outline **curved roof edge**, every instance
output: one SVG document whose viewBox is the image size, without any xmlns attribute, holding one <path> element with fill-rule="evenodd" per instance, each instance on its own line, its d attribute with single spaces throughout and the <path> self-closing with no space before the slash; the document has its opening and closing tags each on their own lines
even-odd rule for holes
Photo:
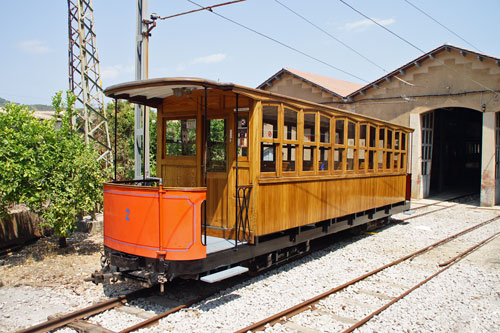
<svg viewBox="0 0 500 333">
<path fill-rule="evenodd" d="M 234 92 L 252 98 L 261 97 L 265 99 L 274 99 L 277 103 L 282 102 L 287 102 L 305 105 L 311 108 L 325 109 L 363 118 L 413 131 L 411 128 L 394 123 L 342 109 L 280 94 L 258 89 L 251 88 L 231 83 L 221 83 L 200 78 L 190 78 L 175 77 L 171 78 L 159 78 L 128 82 L 114 85 L 105 89 L 104 93 L 107 97 L 119 99 L 126 99 L 133 103 L 144 105 L 156 108 L 162 105 L 163 99 L 174 95 L 179 97 L 191 93 L 199 88 L 208 88 Z"/>
</svg>

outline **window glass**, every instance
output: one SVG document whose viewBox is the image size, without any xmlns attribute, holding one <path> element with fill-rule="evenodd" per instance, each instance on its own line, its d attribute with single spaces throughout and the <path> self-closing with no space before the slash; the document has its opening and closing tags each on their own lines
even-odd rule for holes
<svg viewBox="0 0 500 333">
<path fill-rule="evenodd" d="M 400 149 L 400 132 L 395 132 L 395 149 L 398 150 Z"/>
<path fill-rule="evenodd" d="M 323 143 L 330 143 L 330 118 L 322 115 L 320 117 L 320 142 Z"/>
<path fill-rule="evenodd" d="M 374 159 L 375 151 L 370 150 L 368 156 L 369 154 L 368 159 L 368 170 L 373 170 L 374 168 Z"/>
<path fill-rule="evenodd" d="M 282 170 L 285 172 L 292 172 L 296 170 L 296 145 L 290 144 L 284 144 L 282 147 Z"/>
<path fill-rule="evenodd" d="M 343 170 L 343 156 L 344 148 L 335 148 L 334 151 L 334 170 Z"/>
<path fill-rule="evenodd" d="M 181 120 L 166 120 L 166 149 L 165 154 L 168 156 L 196 156 L 196 119 L 183 119 Z"/>
<path fill-rule="evenodd" d="M 312 113 L 305 113 L 304 116 L 304 142 L 315 142 L 315 124 L 316 114 Z"/>
<path fill-rule="evenodd" d="M 391 169 L 392 155 L 392 153 L 391 152 L 387 152 L 386 155 L 386 169 Z"/>
<path fill-rule="evenodd" d="M 366 150 L 361 148 L 362 147 L 366 147 L 367 126 L 368 125 L 362 124 L 360 125 L 359 142 L 360 149 L 358 153 L 358 159 L 359 163 L 358 167 L 360 170 L 364 170 L 365 166 L 365 158 Z"/>
<path fill-rule="evenodd" d="M 356 124 L 352 122 L 348 122 L 348 140 L 347 145 L 350 146 L 355 146 L 356 130 Z"/>
<path fill-rule="evenodd" d="M 207 171 L 216 172 L 225 172 L 226 170 L 226 119 L 210 119 L 209 122 L 208 149 Z"/>
<path fill-rule="evenodd" d="M 405 133 L 401 133 L 401 150 L 406 150 L 406 135 Z"/>
<path fill-rule="evenodd" d="M 393 170 L 398 170 L 399 168 L 399 161 L 400 155 L 399 153 L 395 153 L 394 155 L 393 166 Z"/>
<path fill-rule="evenodd" d="M 372 126 L 370 126 L 369 137 L 370 135 L 369 146 L 369 147 L 374 148 L 376 148 L 376 128 Z"/>
<path fill-rule="evenodd" d="M 405 163 L 404 165 L 406 155 L 405 154 L 401 154 L 400 163 L 400 167 L 403 171 L 405 168 Z"/>
<path fill-rule="evenodd" d="M 287 108 L 285 108 L 284 113 L 284 134 L 285 138 L 283 139 L 287 140 L 296 141 L 297 139 L 297 112 Z"/>
<path fill-rule="evenodd" d="M 352 148 L 348 148 L 347 151 L 346 158 L 347 162 L 347 166 L 346 169 L 349 170 L 354 170 L 354 159 L 356 150 Z"/>
<path fill-rule="evenodd" d="M 344 144 L 344 120 L 336 120 L 335 133 L 335 144 L 340 144 L 340 145 Z"/>
<path fill-rule="evenodd" d="M 392 149 L 392 137 L 393 131 L 391 130 L 387 130 L 387 149 Z"/>
<path fill-rule="evenodd" d="M 314 171 L 314 149 L 317 147 L 311 146 L 304 146 L 303 149 L 303 171 Z"/>
<path fill-rule="evenodd" d="M 278 110 L 278 106 L 263 106 L 263 118 L 262 137 L 266 139 L 273 139 L 278 138 L 277 124 Z"/>
<path fill-rule="evenodd" d="M 262 142 L 261 145 L 261 172 L 276 172 L 276 145 L 272 143 L 266 143 Z"/>
<path fill-rule="evenodd" d="M 319 171 L 328 171 L 329 169 L 329 158 L 330 148 L 328 147 L 320 147 L 319 150 Z"/>
<path fill-rule="evenodd" d="M 238 151 L 238 157 L 248 157 L 248 116 L 239 116 L 238 119 L 238 129 L 237 133 Z"/>
<path fill-rule="evenodd" d="M 380 149 L 384 149 L 385 147 L 384 142 L 385 144 L 385 129 L 380 129 L 379 132 L 379 144 L 378 148 Z"/>
</svg>

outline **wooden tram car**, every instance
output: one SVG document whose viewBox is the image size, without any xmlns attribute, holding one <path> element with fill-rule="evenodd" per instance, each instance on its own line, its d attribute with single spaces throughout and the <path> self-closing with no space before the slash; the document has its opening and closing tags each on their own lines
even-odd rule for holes
<svg viewBox="0 0 500 333">
<path fill-rule="evenodd" d="M 123 274 L 129 274 L 134 271 L 150 272 L 162 284 L 177 277 L 196 278 L 212 282 L 252 269 L 258 270 L 307 249 L 310 240 L 380 219 L 409 208 L 409 175 L 407 171 L 409 139 L 412 129 L 346 111 L 298 99 L 236 85 L 191 78 L 163 78 L 119 84 L 104 90 L 108 97 L 125 100 L 157 109 L 157 177 L 123 182 L 111 182 L 104 185 L 104 226 L 105 262 Z M 104 272 L 95 276 L 96 281 L 106 276 Z"/>
</svg>

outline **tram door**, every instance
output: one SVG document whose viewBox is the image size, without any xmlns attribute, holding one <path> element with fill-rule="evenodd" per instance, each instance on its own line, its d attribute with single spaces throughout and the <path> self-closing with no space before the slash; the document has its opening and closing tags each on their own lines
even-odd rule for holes
<svg viewBox="0 0 500 333">
<path fill-rule="evenodd" d="M 428 112 L 421 116 L 422 142 L 422 173 L 423 196 L 424 198 L 429 196 L 431 177 L 432 156 L 433 142 L 434 114 L 434 112 Z"/>
<path fill-rule="evenodd" d="M 207 221 L 209 226 L 219 228 L 228 228 L 228 170 L 229 166 L 228 155 L 228 142 L 229 122 L 227 118 L 219 116 L 209 118 L 208 122 L 207 159 L 207 170 L 206 174 L 207 194 Z"/>
<path fill-rule="evenodd" d="M 157 167 L 158 173 L 163 179 L 164 186 L 169 187 L 195 187 L 199 186 L 199 177 L 197 177 L 197 123 L 196 116 L 181 118 L 164 118 L 162 131 L 165 141 L 162 151 L 157 152 L 160 156 Z"/>
</svg>

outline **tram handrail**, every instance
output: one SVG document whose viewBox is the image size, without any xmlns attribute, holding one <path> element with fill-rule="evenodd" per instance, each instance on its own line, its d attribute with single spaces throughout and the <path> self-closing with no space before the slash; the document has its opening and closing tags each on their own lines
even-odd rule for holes
<svg viewBox="0 0 500 333">
<path fill-rule="evenodd" d="M 162 178 L 158 177 L 150 177 L 143 179 L 123 180 L 119 181 L 114 180 L 110 183 L 117 184 L 126 184 L 143 183 L 147 183 L 158 182 L 159 185 L 162 186 Z"/>
</svg>

